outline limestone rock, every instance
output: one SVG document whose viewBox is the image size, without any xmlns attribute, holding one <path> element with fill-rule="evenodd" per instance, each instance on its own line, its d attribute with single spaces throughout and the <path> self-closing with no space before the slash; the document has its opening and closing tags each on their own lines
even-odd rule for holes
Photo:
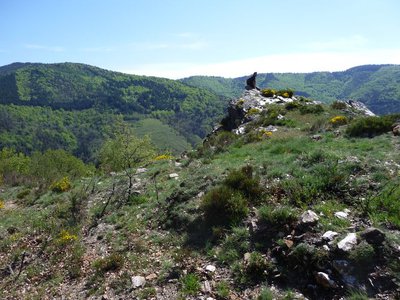
<svg viewBox="0 0 400 300">
<path fill-rule="evenodd" d="M 337 246 L 339 249 L 344 251 L 347 252 L 353 249 L 357 244 L 357 237 L 355 233 L 349 233 L 348 235 L 337 244 Z"/>
<path fill-rule="evenodd" d="M 311 224 L 316 223 L 319 219 L 318 215 L 314 212 L 311 210 L 306 210 L 300 217 L 300 223 L 303 224 Z"/>
<path fill-rule="evenodd" d="M 347 219 L 348 217 L 348 213 L 343 211 L 338 211 L 340 212 L 336 212 L 334 213 L 335 217 L 339 218 L 340 219 Z"/>
<path fill-rule="evenodd" d="M 333 240 L 338 234 L 339 236 L 339 233 L 332 231 L 328 231 L 324 233 L 322 237 L 322 239 L 329 241 Z"/>
<path fill-rule="evenodd" d="M 156 279 L 157 278 L 157 274 L 153 273 L 151 274 L 149 274 L 149 275 L 145 277 L 145 279 L 150 281 Z"/>
<path fill-rule="evenodd" d="M 393 127 L 392 131 L 394 136 L 400 136 L 400 125 L 397 125 Z"/>
<path fill-rule="evenodd" d="M 216 267 L 213 265 L 207 265 L 205 269 L 207 272 L 214 273 L 216 271 Z"/>
<path fill-rule="evenodd" d="M 329 276 L 329 275 L 323 272 L 319 272 L 315 274 L 315 279 L 318 284 L 326 288 L 337 288 L 338 286 Z"/>
<path fill-rule="evenodd" d="M 132 284 L 134 289 L 141 287 L 143 287 L 145 285 L 146 281 L 145 277 L 141 276 L 134 276 L 131 278 Z"/>
<path fill-rule="evenodd" d="M 203 293 L 211 293 L 212 291 L 211 283 L 207 280 L 205 281 L 201 284 L 201 289 Z"/>
<path fill-rule="evenodd" d="M 175 173 L 171 173 L 170 175 L 169 173 L 169 178 L 172 179 L 178 179 L 179 178 L 179 174 Z"/>
</svg>

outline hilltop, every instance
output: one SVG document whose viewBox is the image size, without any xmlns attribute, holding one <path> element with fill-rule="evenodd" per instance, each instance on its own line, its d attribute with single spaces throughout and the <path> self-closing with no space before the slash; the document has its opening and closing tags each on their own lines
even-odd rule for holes
<svg viewBox="0 0 400 300">
<path fill-rule="evenodd" d="M 376 114 L 386 114 L 400 112 L 400 65 L 363 65 L 340 72 L 285 73 L 268 73 L 258 74 L 257 80 L 259 87 L 266 87 L 276 89 L 281 89 L 290 88 L 296 91 L 296 95 L 307 97 L 312 99 L 330 103 L 336 100 L 348 100 L 350 99 L 363 102 Z M 230 78 L 199 76 L 194 76 L 180 80 L 188 85 L 205 88 L 218 94 L 233 98 L 239 97 L 242 91 L 246 76 L 235 78 Z"/>
<path fill-rule="evenodd" d="M 104 140 L 107 130 L 104 125 L 112 126 L 115 122 L 115 115 L 119 114 L 137 128 L 139 134 L 150 133 L 141 131 L 142 125 L 138 121 L 152 124 L 153 130 L 151 134 L 156 144 L 175 153 L 188 149 L 199 142 L 212 128 L 216 120 L 220 118 L 226 105 L 226 99 L 207 90 L 189 86 L 177 81 L 161 78 L 130 75 L 109 71 L 88 65 L 72 63 L 48 64 L 26 63 L 17 63 L 0 67 L 0 134 L 4 135 L 0 138 L 0 147 L 8 146 L 27 153 L 39 150 L 63 148 L 85 159 L 89 159 L 95 155 L 86 149 L 82 149 L 83 145 L 93 142 L 87 137 L 97 131 L 93 138 L 96 142 L 91 147 L 95 148 L 98 142 Z M 169 137 L 169 143 L 164 140 L 160 136 Z M 86 122 L 97 118 L 99 122 Z M 35 141 L 40 141 L 40 145 L 35 145 Z"/>
<path fill-rule="evenodd" d="M 49 156 L 42 160 L 49 162 L 43 170 L 52 183 L 37 185 L 22 154 L 2 152 L 0 165 L 19 166 L 0 170 L 7 181 L 0 190 L 0 298 L 5 299 L 53 299 L 299 299 L 397 299 L 400 295 L 400 238 L 399 174 L 400 170 L 400 115 L 374 116 L 364 107 L 355 102 L 334 102 L 330 105 L 294 95 L 291 90 L 275 90 L 246 90 L 228 104 L 228 113 L 197 149 L 174 157 L 165 153 L 153 158 L 140 167 L 117 169 L 110 173 L 99 170 L 95 175 L 78 162 L 54 155 L 55 164 L 62 159 L 64 168 L 57 167 L 56 177 Z M 122 149 L 112 148 L 116 156 Z"/>
</svg>

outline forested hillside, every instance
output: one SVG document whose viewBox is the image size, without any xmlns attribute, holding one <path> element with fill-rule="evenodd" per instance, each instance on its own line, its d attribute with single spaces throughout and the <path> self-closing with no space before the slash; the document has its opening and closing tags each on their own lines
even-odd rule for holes
<svg viewBox="0 0 400 300">
<path fill-rule="evenodd" d="M 102 127 L 112 125 L 116 114 L 121 114 L 124 120 L 133 123 L 143 119 L 159 119 L 158 123 L 152 122 L 153 138 L 161 135 L 155 134 L 158 129 L 166 134 L 163 138 L 170 137 L 168 146 L 171 151 L 180 151 L 197 143 L 211 130 L 214 123 L 223 113 L 227 102 L 226 98 L 204 89 L 188 86 L 178 81 L 160 78 L 130 75 L 105 70 L 88 65 L 68 63 L 56 64 L 46 64 L 16 63 L 0 68 L 0 132 L 2 136 L 0 147 L 10 146 L 26 153 L 39 150 L 63 148 L 85 159 L 90 159 L 97 145 L 108 132 Z M 88 146 L 91 150 L 83 149 Z M 137 126 L 138 130 L 144 126 Z M 156 144 L 161 142 L 156 140 Z"/>
<path fill-rule="evenodd" d="M 270 73 L 258 74 L 257 81 L 258 87 L 265 88 L 282 89 L 289 88 L 295 90 L 296 94 L 329 103 L 339 99 L 350 99 L 364 102 L 371 110 L 378 114 L 386 114 L 400 111 L 400 65 L 365 65 L 363 66 L 355 67 L 342 72 L 324 72 L 302 73 Z M 205 88 L 216 93 L 229 97 L 238 97 L 242 91 L 246 76 L 232 79 L 228 78 L 200 76 L 195 76 L 180 80 L 189 85 Z"/>
</svg>

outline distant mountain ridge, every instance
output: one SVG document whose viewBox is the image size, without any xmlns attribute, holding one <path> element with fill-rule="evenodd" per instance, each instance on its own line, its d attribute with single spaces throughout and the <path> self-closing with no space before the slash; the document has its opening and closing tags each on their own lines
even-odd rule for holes
<svg viewBox="0 0 400 300">
<path fill-rule="evenodd" d="M 179 81 L 162 78 L 123 74 L 84 64 L 70 63 L 45 64 L 35 63 L 14 63 L 0 68 L 0 104 L 10 105 L 8 104 L 48 107 L 53 109 L 80 110 L 93 108 L 101 111 L 108 110 L 126 115 L 131 115 L 128 119 L 141 119 L 147 117 L 156 118 L 172 126 L 188 139 L 193 144 L 197 142 L 207 134 L 215 122 L 222 114 L 227 102 L 225 97 L 201 88 L 189 86 Z"/>
<path fill-rule="evenodd" d="M 257 85 L 261 88 L 267 88 L 280 89 L 289 88 L 294 90 L 296 94 L 325 102 L 331 102 L 335 100 L 351 99 L 363 102 L 373 111 L 378 114 L 384 114 L 400 112 L 400 65 L 364 65 L 351 68 L 345 71 L 339 72 L 286 73 L 268 73 L 258 74 L 257 79 Z M 232 98 L 238 97 L 242 93 L 244 81 L 248 76 L 232 78 L 201 76 L 195 76 L 181 79 L 182 82 L 192 86 L 204 88 L 224 96 Z"/>
</svg>

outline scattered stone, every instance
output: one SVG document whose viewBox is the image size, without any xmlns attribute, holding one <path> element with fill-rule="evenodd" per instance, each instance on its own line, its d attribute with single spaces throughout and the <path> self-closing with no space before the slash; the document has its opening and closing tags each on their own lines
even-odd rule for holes
<svg viewBox="0 0 400 300">
<path fill-rule="evenodd" d="M 204 281 L 201 285 L 201 289 L 203 293 L 211 293 L 212 291 L 211 285 L 209 281 L 208 280 Z"/>
<path fill-rule="evenodd" d="M 334 239 L 335 237 L 339 235 L 339 233 L 332 231 L 328 231 L 324 233 L 322 237 L 322 239 L 330 241 Z"/>
<path fill-rule="evenodd" d="M 136 174 L 139 174 L 147 172 L 147 168 L 139 168 L 136 170 Z"/>
<path fill-rule="evenodd" d="M 369 244 L 376 245 L 380 245 L 384 242 L 385 238 L 385 234 L 380 230 L 376 228 L 372 227 L 370 227 L 361 232 L 360 236 L 366 240 Z"/>
<path fill-rule="evenodd" d="M 289 249 L 293 247 L 294 242 L 292 240 L 284 239 L 284 242 Z"/>
<path fill-rule="evenodd" d="M 339 218 L 340 219 L 347 219 L 348 217 L 348 213 L 343 211 L 338 211 L 340 212 L 336 212 L 334 213 L 335 217 Z"/>
<path fill-rule="evenodd" d="M 244 255 L 244 259 L 245 263 L 248 263 L 250 260 L 251 254 L 248 252 L 247 251 Z"/>
<path fill-rule="evenodd" d="M 311 224 L 316 223 L 319 219 L 318 215 L 314 212 L 311 210 L 306 210 L 300 217 L 300 223 L 303 224 Z"/>
<path fill-rule="evenodd" d="M 396 125 L 398 126 L 394 126 L 392 130 L 394 136 L 400 136 L 400 125 Z"/>
<path fill-rule="evenodd" d="M 326 251 L 330 251 L 330 249 L 328 245 L 323 245 L 322 248 Z"/>
<path fill-rule="evenodd" d="M 157 278 L 157 274 L 153 273 L 151 274 L 149 274 L 149 275 L 144 278 L 149 281 L 153 280 Z"/>
<path fill-rule="evenodd" d="M 353 249 L 357 244 L 357 237 L 355 233 L 350 233 L 336 245 L 341 250 L 347 252 Z"/>
<path fill-rule="evenodd" d="M 172 179 L 178 179 L 179 178 L 179 174 L 175 173 L 171 173 L 170 175 L 169 173 L 169 178 Z"/>
<path fill-rule="evenodd" d="M 320 135 L 315 135 L 311 136 L 311 139 L 315 141 L 318 141 L 322 139 L 322 136 Z"/>
<path fill-rule="evenodd" d="M 316 272 L 315 278 L 316 282 L 320 285 L 326 288 L 336 288 L 339 286 L 331 279 L 330 279 L 329 275 L 323 272 L 318 272 L 317 274 Z"/>
<path fill-rule="evenodd" d="M 134 289 L 141 287 L 143 287 L 145 285 L 146 281 L 145 277 L 141 276 L 135 276 L 131 278 L 132 284 Z"/>
<path fill-rule="evenodd" d="M 207 265 L 205 269 L 207 271 L 213 273 L 216 271 L 216 267 L 213 265 Z"/>
<path fill-rule="evenodd" d="M 181 167 L 182 165 L 183 164 L 179 162 L 175 162 L 175 167 Z"/>
</svg>

